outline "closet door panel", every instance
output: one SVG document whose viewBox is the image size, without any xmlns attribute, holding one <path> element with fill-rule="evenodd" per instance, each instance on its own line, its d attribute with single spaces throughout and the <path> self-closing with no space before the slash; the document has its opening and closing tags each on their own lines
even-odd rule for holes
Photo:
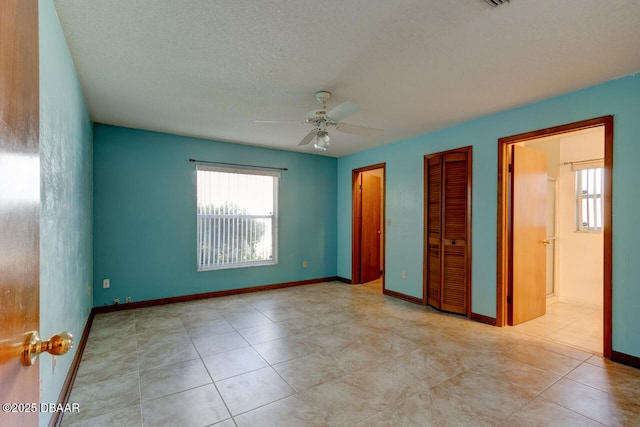
<svg viewBox="0 0 640 427">
<path fill-rule="evenodd" d="M 460 246 L 445 246 L 444 253 L 444 262 L 442 300 L 442 309 L 448 311 L 462 314 L 466 314 L 466 266 L 465 248 Z"/>
<path fill-rule="evenodd" d="M 427 209 L 427 231 L 426 235 L 427 243 L 427 279 L 427 303 L 432 306 L 441 309 L 441 226 L 442 208 L 441 204 L 442 188 L 442 166 L 441 157 L 436 157 L 428 160 L 427 165 Z"/>
<path fill-rule="evenodd" d="M 467 169 L 466 154 L 445 155 L 444 170 L 444 239 L 464 241 L 466 237 L 467 201 Z"/>
<path fill-rule="evenodd" d="M 467 153 L 444 154 L 443 189 L 443 196 L 444 202 L 442 223 L 443 227 L 443 294 L 442 309 L 462 314 L 466 313 L 467 274 L 466 269 L 467 201 Z"/>
</svg>

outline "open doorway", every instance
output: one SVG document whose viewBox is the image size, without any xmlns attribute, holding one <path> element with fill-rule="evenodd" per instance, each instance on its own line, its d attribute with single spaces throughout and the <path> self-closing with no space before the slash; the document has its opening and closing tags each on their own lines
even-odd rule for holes
<svg viewBox="0 0 640 427">
<path fill-rule="evenodd" d="M 370 283 L 382 292 L 384 291 L 384 265 L 385 251 L 384 246 L 385 167 L 384 163 L 353 170 L 352 174 L 353 186 L 352 268 L 352 284 Z"/>
<path fill-rule="evenodd" d="M 611 356 L 611 183 L 613 136 L 613 118 L 609 116 L 499 139 L 498 250 L 498 279 L 497 324 L 501 326 L 520 324 L 525 328 L 538 328 L 551 339 Z M 519 182 L 519 173 L 529 180 L 533 174 L 522 165 L 530 156 L 541 156 L 545 165 L 544 174 L 536 171 L 538 183 L 528 187 Z M 520 218 L 536 211 L 539 218 L 528 224 Z M 533 298 L 539 302 L 542 297 L 542 305 L 525 315 Z M 582 175 L 592 182 L 576 188 Z M 533 233 L 530 225 L 537 222 L 544 224 Z M 532 191 L 543 195 L 533 204 Z M 545 209 L 537 209 L 540 203 L 545 203 Z M 594 318 L 600 323 L 591 328 Z M 579 333 L 584 333 L 584 337 L 576 338 Z"/>
<path fill-rule="evenodd" d="M 604 126 L 592 128 L 532 140 L 521 143 L 525 147 L 545 154 L 547 159 L 546 196 L 546 234 L 543 242 L 546 255 L 545 305 L 546 311 L 545 316 L 522 323 L 517 327 L 524 332 L 529 332 L 552 340 L 598 353 L 603 353 L 603 248 L 601 191 L 602 187 L 602 172 L 604 160 Z"/>
</svg>

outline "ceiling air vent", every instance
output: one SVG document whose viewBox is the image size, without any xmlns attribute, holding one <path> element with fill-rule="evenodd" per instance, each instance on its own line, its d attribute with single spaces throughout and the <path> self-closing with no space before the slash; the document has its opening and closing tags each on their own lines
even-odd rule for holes
<svg viewBox="0 0 640 427">
<path fill-rule="evenodd" d="M 493 7 L 496 7 L 510 2 L 510 0 L 484 0 L 485 2 L 486 3 Z"/>
</svg>

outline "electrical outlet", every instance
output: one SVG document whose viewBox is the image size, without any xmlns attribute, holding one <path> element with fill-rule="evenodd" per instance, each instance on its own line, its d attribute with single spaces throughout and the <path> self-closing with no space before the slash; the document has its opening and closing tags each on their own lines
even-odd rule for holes
<svg viewBox="0 0 640 427">
<path fill-rule="evenodd" d="M 127 296 L 125 300 L 126 303 L 131 303 L 131 297 L 129 296 Z"/>
<path fill-rule="evenodd" d="M 113 300 L 115 306 L 116 305 L 120 303 L 120 302 L 121 301 L 117 298 Z"/>
<path fill-rule="evenodd" d="M 406 271 L 403 271 L 402 274 L 402 279 L 405 280 L 407 279 L 407 275 Z"/>
<path fill-rule="evenodd" d="M 103 279 L 103 288 L 105 289 L 110 288 L 110 279 Z"/>
</svg>

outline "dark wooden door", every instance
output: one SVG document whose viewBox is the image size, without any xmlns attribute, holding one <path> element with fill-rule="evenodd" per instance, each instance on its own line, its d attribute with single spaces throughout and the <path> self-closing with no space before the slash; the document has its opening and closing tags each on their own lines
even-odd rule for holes
<svg viewBox="0 0 640 427">
<path fill-rule="evenodd" d="M 381 274 L 381 266 L 380 262 L 381 254 L 381 202 L 382 198 L 381 189 L 381 178 L 370 173 L 365 173 L 362 173 L 362 223 L 361 270 L 361 282 L 368 282 L 379 278 Z"/>
<path fill-rule="evenodd" d="M 465 314 L 467 310 L 467 243 L 467 188 L 468 184 L 467 167 L 467 153 L 456 153 L 443 155 L 443 171 L 442 250 L 443 255 L 442 264 L 442 310 Z"/>
<path fill-rule="evenodd" d="M 426 216 L 426 271 L 427 293 L 427 304 L 440 309 L 442 304 L 441 298 L 442 278 L 441 258 L 442 244 L 442 234 L 441 230 L 442 224 L 442 155 L 425 159 L 426 191 L 425 198 L 426 204 L 425 208 Z"/>
<path fill-rule="evenodd" d="M 532 149 L 514 145 L 512 163 L 512 277 L 510 289 L 511 302 L 508 315 L 510 325 L 515 325 L 546 314 L 546 247 L 544 243 L 546 239 L 547 163 L 546 154 Z"/>
<path fill-rule="evenodd" d="M 425 271 L 427 303 L 439 309 L 461 314 L 468 314 L 469 308 L 470 278 L 470 248 L 469 244 L 470 230 L 470 149 L 462 149 L 426 157 L 425 162 L 425 195 L 426 243 L 425 252 L 426 262 Z"/>
<path fill-rule="evenodd" d="M 0 403 L 39 403 L 39 375 L 38 364 L 28 367 L 21 366 L 20 358 L 24 334 L 39 328 L 39 206 L 40 202 L 39 145 L 39 103 L 38 14 L 38 0 L 1 0 L 0 5 L 0 326 Z M 34 426 L 38 424 L 37 407 L 36 412 L 24 413 L 0 412 L 0 426 Z"/>
</svg>

